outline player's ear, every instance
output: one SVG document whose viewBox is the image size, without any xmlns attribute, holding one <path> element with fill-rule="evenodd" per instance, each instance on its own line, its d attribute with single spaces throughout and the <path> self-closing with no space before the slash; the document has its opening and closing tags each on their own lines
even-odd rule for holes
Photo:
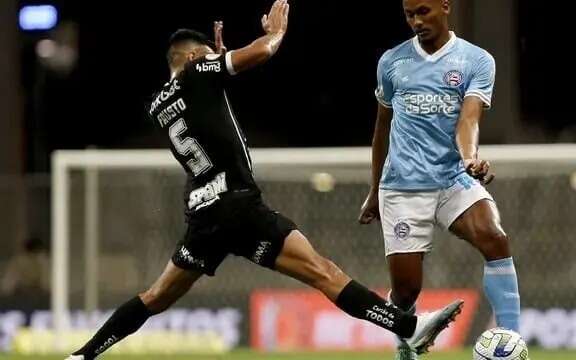
<svg viewBox="0 0 576 360">
<path fill-rule="evenodd" d="M 450 0 L 442 0 L 442 8 L 445 14 L 450 14 L 451 10 L 451 4 Z"/>
<path fill-rule="evenodd" d="M 194 60 L 195 59 L 197 54 L 196 55 L 196 51 L 191 51 L 193 52 L 189 52 L 186 56 L 188 62 L 189 60 L 189 62 Z"/>
</svg>

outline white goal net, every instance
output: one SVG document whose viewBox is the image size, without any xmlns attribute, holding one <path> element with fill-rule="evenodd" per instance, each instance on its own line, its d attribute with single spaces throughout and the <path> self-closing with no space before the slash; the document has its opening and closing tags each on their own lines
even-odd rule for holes
<svg viewBox="0 0 576 360">
<path fill-rule="evenodd" d="M 52 308 L 56 333 L 66 330 L 70 323 L 70 310 L 110 309 L 148 287 L 160 273 L 184 232 L 183 171 L 167 150 L 88 150 L 84 151 L 56 151 L 52 159 Z M 576 235 L 576 145 L 528 145 L 524 146 L 481 146 L 481 156 L 491 161 L 497 178 L 488 188 L 498 202 L 505 229 L 512 239 L 523 295 L 523 304 L 528 307 L 571 307 L 576 300 L 572 286 L 576 277 Z M 331 258 L 347 272 L 371 286 L 389 287 L 379 226 L 359 226 L 356 221 L 360 207 L 368 190 L 370 175 L 370 148 L 320 148 L 315 149 L 257 149 L 252 151 L 256 177 L 269 204 L 295 221 L 321 252 Z M 203 279 L 192 295 L 182 300 L 181 305 L 215 304 L 225 306 L 247 302 L 253 288 L 288 288 L 301 287 L 296 282 L 276 276 L 239 259 L 230 258 L 222 266 L 213 280 Z M 472 248 L 439 231 L 435 243 L 435 250 L 427 261 L 426 288 L 481 288 L 481 258 Z"/>
</svg>

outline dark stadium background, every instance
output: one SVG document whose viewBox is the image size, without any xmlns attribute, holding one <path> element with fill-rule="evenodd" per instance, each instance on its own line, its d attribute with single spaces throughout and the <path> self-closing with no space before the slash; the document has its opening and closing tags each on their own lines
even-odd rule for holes
<svg viewBox="0 0 576 360">
<path fill-rule="evenodd" d="M 23 90 L 25 169 L 32 172 L 48 170 L 48 152 L 58 148 L 84 148 L 88 146 L 103 148 L 144 148 L 165 146 L 164 140 L 145 116 L 144 107 L 153 91 L 167 80 L 168 73 L 165 63 L 166 40 L 173 30 L 188 26 L 211 34 L 213 20 L 224 20 L 224 37 L 229 50 L 245 45 L 261 34 L 260 19 L 272 2 L 261 0 L 239 1 L 163 1 L 159 2 L 58 0 L 42 2 L 55 4 L 61 13 L 60 23 L 77 23 L 79 62 L 69 75 L 59 75 L 38 65 L 34 48 L 37 41 L 50 34 L 39 32 L 21 33 L 22 79 Z M 350 1 L 292 0 L 289 33 L 281 50 L 268 65 L 240 76 L 230 83 L 231 101 L 253 147 L 288 146 L 366 146 L 370 141 L 376 104 L 373 98 L 376 64 L 383 51 L 412 35 L 403 20 L 401 1 L 355 1 L 353 7 Z M 556 10 L 525 1 L 515 1 L 518 10 L 517 33 L 513 35 L 519 63 L 513 68 L 521 80 L 518 90 L 522 111 L 517 115 L 520 125 L 536 129 L 514 138 L 516 142 L 541 142 L 555 139 L 575 122 L 558 100 L 568 83 L 562 79 L 569 75 L 557 71 L 570 60 L 566 57 L 550 56 L 546 51 L 568 25 L 554 22 Z M 498 143 L 507 142 L 499 126 L 491 124 L 483 133 L 483 142 Z M 469 24 L 462 24 L 465 38 L 482 43 L 482 39 Z M 497 82 L 495 108 L 508 99 Z M 496 119 L 501 124 L 511 119 L 505 113 Z M 473 19 L 475 9 L 462 9 Z M 496 53 L 497 62 L 507 55 Z M 20 1 L 21 6 L 35 1 Z M 540 26 L 529 26 L 537 21 Z"/>
<path fill-rule="evenodd" d="M 165 55 L 168 36 L 178 28 L 189 27 L 211 34 L 213 20 L 224 20 L 224 39 L 229 49 L 244 46 L 262 34 L 260 19 L 274 0 L 162 0 L 140 1 L 118 0 L 0 0 L 0 360 L 12 310 L 25 314 L 28 322 L 36 311 L 49 309 L 52 286 L 42 283 L 5 290 L 5 279 L 21 279 L 21 275 L 50 274 L 49 255 L 60 253 L 53 250 L 51 190 L 55 188 L 51 172 L 50 154 L 57 149 L 130 149 L 167 147 L 166 139 L 147 118 L 145 108 L 153 93 L 169 78 Z M 576 211 L 576 165 L 549 156 L 541 160 L 552 143 L 576 143 L 576 123 L 573 111 L 573 34 L 570 2 L 549 2 L 522 0 L 452 0 L 454 7 L 453 25 L 458 35 L 492 52 L 498 65 L 493 108 L 481 123 L 481 144 L 543 144 L 530 148 L 525 159 L 495 164 L 497 180 L 489 186 L 502 212 L 504 225 L 513 239 L 525 310 L 529 310 L 531 335 L 542 346 L 573 346 L 576 312 L 573 285 L 576 275 L 573 215 Z M 229 83 L 230 99 L 252 147 L 294 147 L 369 146 L 377 107 L 373 94 L 376 83 L 376 66 L 381 53 L 412 36 L 402 14 L 402 0 L 291 0 L 290 30 L 276 58 L 261 68 L 242 74 Z M 69 298 L 73 309 L 87 308 L 84 275 L 91 274 L 85 268 L 89 205 L 97 208 L 101 226 L 94 233 L 100 243 L 97 252 L 104 265 L 97 273 L 101 281 L 85 281 L 98 288 L 99 306 L 106 311 L 149 284 L 148 279 L 156 276 L 183 230 L 181 214 L 182 175 L 179 169 L 96 169 L 85 167 L 69 172 L 71 255 Z M 369 172 L 365 166 L 335 168 L 284 167 L 278 164 L 266 168 L 281 180 L 263 179 L 261 186 L 270 204 L 294 218 L 318 248 L 375 289 L 388 286 L 379 226 L 361 227 L 356 224 L 357 211 L 367 191 Z M 268 288 L 293 289 L 297 284 L 231 259 L 214 282 L 205 281 L 179 304 L 189 310 L 233 308 L 241 315 L 239 345 L 249 346 L 249 298 L 253 290 Z M 452 241 L 442 232 L 437 240 L 426 289 L 481 288 L 481 258 L 465 243 Z M 31 4 L 53 4 L 59 11 L 59 24 L 51 31 L 24 31 L 18 27 L 18 9 Z M 78 59 L 63 65 L 39 56 L 37 48 L 41 44 L 67 44 Z M 490 319 L 488 303 L 482 299 L 466 344 L 470 345 Z M 306 177 L 309 170 L 320 179 L 343 176 L 331 193 L 323 193 Z M 20 257 L 38 254 L 47 262 L 6 275 Z M 87 200 L 90 177 L 99 179 L 97 200 Z M 294 169 L 303 170 L 296 181 L 284 174 Z M 498 155 L 508 155 L 510 147 L 497 147 Z M 561 147 L 563 154 L 576 150 L 571 146 Z M 119 256 L 123 263 L 110 263 Z"/>
</svg>

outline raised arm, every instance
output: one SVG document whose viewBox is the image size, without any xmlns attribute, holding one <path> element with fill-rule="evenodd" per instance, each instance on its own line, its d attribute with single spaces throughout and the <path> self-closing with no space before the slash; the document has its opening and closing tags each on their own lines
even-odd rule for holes
<svg viewBox="0 0 576 360">
<path fill-rule="evenodd" d="M 242 72 L 257 66 L 266 62 L 276 53 L 281 44 L 287 29 L 288 23 L 289 7 L 288 0 L 276 0 L 268 14 L 262 17 L 262 26 L 265 34 L 247 46 L 239 49 L 230 51 L 226 54 L 228 62 L 232 66 L 231 73 L 237 73 Z M 222 44 L 221 30 L 222 24 L 219 23 L 220 30 L 216 32 L 216 44 Z"/>
</svg>

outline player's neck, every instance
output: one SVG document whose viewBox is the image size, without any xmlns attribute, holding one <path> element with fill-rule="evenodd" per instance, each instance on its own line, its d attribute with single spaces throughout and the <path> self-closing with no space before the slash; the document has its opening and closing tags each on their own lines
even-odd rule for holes
<svg viewBox="0 0 576 360">
<path fill-rule="evenodd" d="M 435 53 L 443 47 L 450 40 L 451 36 L 451 34 L 449 30 L 447 30 L 442 32 L 440 36 L 433 40 L 428 42 L 420 42 L 420 46 L 429 54 L 431 55 Z"/>
</svg>

